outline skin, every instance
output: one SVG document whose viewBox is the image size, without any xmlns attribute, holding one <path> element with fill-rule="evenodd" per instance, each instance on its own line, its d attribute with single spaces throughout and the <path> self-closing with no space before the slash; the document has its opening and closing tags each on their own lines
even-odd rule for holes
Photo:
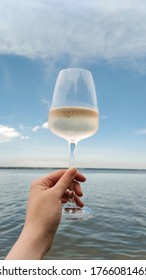
<svg viewBox="0 0 146 280">
<path fill-rule="evenodd" d="M 27 208 L 25 222 L 23 229 L 18 239 L 5 259 L 10 260 L 27 260 L 31 260 L 43 259 L 47 252 L 48 252 L 52 245 L 55 234 L 61 219 L 62 207 L 62 202 L 65 203 L 70 198 L 74 197 L 75 202 L 79 207 L 83 207 L 83 202 L 79 199 L 83 194 L 79 182 L 83 182 L 87 179 L 73 167 L 67 170 L 59 170 L 51 173 L 46 176 L 36 180 L 32 182 L 29 195 Z"/>
</svg>

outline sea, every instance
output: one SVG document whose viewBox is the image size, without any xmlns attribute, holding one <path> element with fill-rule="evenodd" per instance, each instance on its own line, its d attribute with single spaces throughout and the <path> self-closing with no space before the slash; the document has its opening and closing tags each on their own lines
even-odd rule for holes
<svg viewBox="0 0 146 280">
<path fill-rule="evenodd" d="M 95 214 L 93 218 L 82 221 L 67 221 L 62 219 L 56 234 L 52 248 L 45 257 L 45 259 L 52 260 L 133 260 L 146 260 L 146 170 L 122 170 L 100 169 L 84 169 L 80 171 L 87 177 L 86 182 L 82 184 L 82 189 L 84 194 L 83 199 L 85 205 L 93 209 Z M 0 171 L 0 259 L 3 260 L 17 239 L 22 229 L 24 223 L 28 197 L 31 181 L 45 175 L 53 171 L 55 169 L 31 168 L 1 168 Z"/>
</svg>

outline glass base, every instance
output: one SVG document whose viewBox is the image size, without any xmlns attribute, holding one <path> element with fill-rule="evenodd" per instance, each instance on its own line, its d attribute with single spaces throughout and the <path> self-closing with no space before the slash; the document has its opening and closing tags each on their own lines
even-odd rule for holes
<svg viewBox="0 0 146 280">
<path fill-rule="evenodd" d="M 64 206 L 63 204 L 62 211 L 62 219 L 73 221 L 73 220 L 76 221 L 86 220 L 94 217 L 94 211 L 90 208 L 86 206 L 82 207 L 84 208 L 79 208 L 78 206 L 76 207 L 70 206 L 72 205 L 65 204 Z"/>
</svg>

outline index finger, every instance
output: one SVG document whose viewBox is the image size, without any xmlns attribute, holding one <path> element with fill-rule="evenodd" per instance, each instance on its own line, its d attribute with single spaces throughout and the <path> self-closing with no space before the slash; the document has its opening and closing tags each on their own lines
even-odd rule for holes
<svg viewBox="0 0 146 280">
<path fill-rule="evenodd" d="M 53 189 L 54 189 L 59 196 L 61 198 L 67 189 L 68 189 L 75 178 L 77 173 L 77 169 L 73 167 L 72 167 L 68 169 L 58 181 L 55 185 Z"/>
<path fill-rule="evenodd" d="M 62 170 L 58 170 L 48 174 L 48 175 L 42 178 L 43 183 L 47 185 L 49 188 L 55 185 L 58 181 L 65 173 L 68 170 L 63 169 Z M 77 171 L 75 178 L 75 180 L 80 181 L 78 182 L 83 182 L 87 179 L 86 178 L 84 175 Z"/>
</svg>

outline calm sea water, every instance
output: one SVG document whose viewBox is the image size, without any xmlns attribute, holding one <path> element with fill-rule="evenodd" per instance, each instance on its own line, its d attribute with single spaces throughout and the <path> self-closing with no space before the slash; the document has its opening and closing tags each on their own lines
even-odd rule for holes
<svg viewBox="0 0 146 280">
<path fill-rule="evenodd" d="M 84 198 L 84 202 L 95 211 L 95 217 L 85 221 L 72 222 L 62 221 L 57 232 L 52 248 L 45 259 L 100 259 L 104 260 L 121 259 L 146 259 L 146 172 L 142 171 L 91 171 L 83 171 L 87 178 L 87 182 L 83 184 Z M 0 259 L 3 259 L 13 245 L 20 233 L 24 222 L 28 194 L 31 181 L 48 173 L 47 170 L 34 170 L 29 169 L 19 170 L 9 170 L 0 170 Z"/>
</svg>

